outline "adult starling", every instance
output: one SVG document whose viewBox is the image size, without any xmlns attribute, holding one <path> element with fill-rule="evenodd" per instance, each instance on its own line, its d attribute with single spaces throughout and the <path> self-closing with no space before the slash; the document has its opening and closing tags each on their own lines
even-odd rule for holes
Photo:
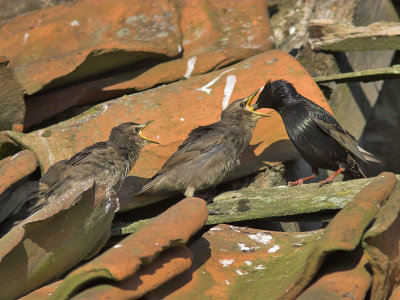
<svg viewBox="0 0 400 300">
<path fill-rule="evenodd" d="M 100 182 L 106 183 L 108 187 L 118 191 L 122 182 L 128 174 L 138 157 L 142 147 L 149 143 L 159 143 L 143 136 L 142 129 L 149 125 L 152 121 L 143 124 L 139 124 L 131 122 L 124 123 L 112 129 L 108 141 L 95 143 L 76 154 L 66 161 L 61 161 L 49 168 L 41 181 L 41 193 L 45 192 L 43 199 L 45 203 L 53 201 L 70 189 L 78 182 L 90 179 Z M 46 192 L 46 185 L 49 187 Z"/>
<path fill-rule="evenodd" d="M 257 101 L 259 108 L 270 108 L 276 110 L 280 115 L 284 123 L 288 136 L 296 148 L 302 156 L 310 165 L 312 169 L 312 175 L 298 180 L 294 182 L 289 182 L 289 186 L 300 185 L 305 181 L 316 177 L 319 173 L 318 168 L 334 170 L 338 170 L 333 174 L 319 184 L 331 183 L 334 177 L 342 172 L 353 178 L 366 177 L 359 166 L 359 161 L 368 162 L 366 161 L 380 162 L 377 158 L 360 147 L 354 137 L 340 126 L 333 116 L 324 109 L 298 93 L 291 83 L 284 80 L 276 80 L 267 82 Z"/>
<path fill-rule="evenodd" d="M 155 192 L 162 191 L 178 191 L 185 194 L 186 197 L 193 196 L 195 191 L 202 190 L 216 185 L 221 182 L 225 175 L 239 164 L 239 159 L 245 148 L 250 142 L 254 128 L 259 118 L 267 115 L 260 113 L 254 111 L 255 107 L 249 106 L 252 100 L 258 92 L 258 90 L 246 98 L 237 100 L 230 104 L 226 109 L 222 111 L 220 121 L 205 126 L 201 126 L 191 131 L 187 139 L 179 146 L 177 151 L 169 158 L 158 173 L 152 178 L 150 182 L 135 193 L 137 195 L 147 191 Z"/>
</svg>

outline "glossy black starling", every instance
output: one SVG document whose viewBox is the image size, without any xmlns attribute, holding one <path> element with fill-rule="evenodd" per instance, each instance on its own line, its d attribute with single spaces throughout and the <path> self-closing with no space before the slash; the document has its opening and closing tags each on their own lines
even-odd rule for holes
<svg viewBox="0 0 400 300">
<path fill-rule="evenodd" d="M 380 162 L 377 158 L 360 147 L 354 137 L 340 126 L 333 116 L 324 109 L 298 93 L 291 83 L 289 83 L 284 80 L 268 81 L 257 100 L 258 108 L 270 108 L 275 110 L 280 114 L 290 139 L 303 158 L 309 163 L 312 169 L 312 175 L 293 182 L 289 182 L 289 185 L 297 185 L 301 184 L 306 180 L 312 179 L 318 175 L 318 168 L 333 170 L 338 170 L 319 184 L 321 185 L 331 182 L 336 175 L 343 172 L 352 178 L 366 177 L 359 166 L 359 161 L 368 162 L 366 161 Z"/>
<path fill-rule="evenodd" d="M 141 148 L 150 142 L 158 143 L 143 136 L 142 129 L 149 125 L 152 121 L 142 124 L 138 124 L 131 122 L 124 123 L 112 129 L 108 141 L 104 142 L 99 142 L 88 147 L 76 154 L 66 161 L 61 161 L 51 167 L 42 178 L 41 183 L 41 193 L 45 192 L 43 198 L 47 202 L 51 202 L 59 197 L 74 186 L 78 182 L 92 179 L 98 182 L 106 183 L 108 187 L 118 191 L 122 182 L 128 174 L 139 156 Z M 48 188 L 46 192 L 46 185 Z"/>
<path fill-rule="evenodd" d="M 245 148 L 250 142 L 254 128 L 259 118 L 267 115 L 255 112 L 254 107 L 250 106 L 252 100 L 258 92 L 258 90 L 248 97 L 234 101 L 222 112 L 220 121 L 205 126 L 201 126 L 191 131 L 187 139 L 180 145 L 178 149 L 166 162 L 158 173 L 152 178 L 150 182 L 140 189 L 136 194 L 140 194 L 144 192 L 173 191 L 178 191 L 185 194 L 185 196 L 193 196 L 195 191 L 202 190 L 216 185 L 221 182 L 226 174 L 237 166 L 241 155 Z"/>
</svg>

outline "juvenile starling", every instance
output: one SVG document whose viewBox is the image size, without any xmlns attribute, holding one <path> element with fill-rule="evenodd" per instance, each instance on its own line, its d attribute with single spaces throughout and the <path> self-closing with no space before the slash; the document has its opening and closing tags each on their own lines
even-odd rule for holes
<svg viewBox="0 0 400 300">
<path fill-rule="evenodd" d="M 354 137 L 340 126 L 333 116 L 324 109 L 298 93 L 291 83 L 289 83 L 284 80 L 268 81 L 258 98 L 257 103 L 259 108 L 270 108 L 275 110 L 280 114 L 290 139 L 303 158 L 309 163 L 312 169 L 312 175 L 298 180 L 294 182 L 289 182 L 289 186 L 300 185 L 305 181 L 316 177 L 319 173 L 318 168 L 333 170 L 338 170 L 333 174 L 319 184 L 331 183 L 334 177 L 340 173 L 343 172 L 352 178 L 366 177 L 359 166 L 359 161 L 368 162 L 366 161 L 380 162 L 377 158 L 360 147 Z"/>
<path fill-rule="evenodd" d="M 178 191 L 185 194 L 186 197 L 193 196 L 195 191 L 202 190 L 216 185 L 222 181 L 225 175 L 239 164 L 239 159 L 245 148 L 250 142 L 254 128 L 259 118 L 267 115 L 260 113 L 254 112 L 255 107 L 249 106 L 252 100 L 258 92 L 258 89 L 248 97 L 234 101 L 222 112 L 220 121 L 205 126 L 201 126 L 191 131 L 187 139 L 180 145 L 178 149 L 166 162 L 158 173 L 152 178 L 150 182 L 140 189 L 136 194 L 137 195 L 147 191 L 155 192 L 162 191 Z"/>
<path fill-rule="evenodd" d="M 104 142 L 99 142 L 88 147 L 76 154 L 66 161 L 61 161 L 51 167 L 42 178 L 41 182 L 42 186 L 41 188 L 42 192 L 46 184 L 49 188 L 43 197 L 45 203 L 53 201 L 70 189 L 78 182 L 90 179 L 100 182 L 106 183 L 108 187 L 118 191 L 122 182 L 128 174 L 138 157 L 142 147 L 149 143 L 159 143 L 143 136 L 142 129 L 149 125 L 152 121 L 142 124 L 138 124 L 131 122 L 124 123 L 112 129 L 108 141 Z"/>
</svg>

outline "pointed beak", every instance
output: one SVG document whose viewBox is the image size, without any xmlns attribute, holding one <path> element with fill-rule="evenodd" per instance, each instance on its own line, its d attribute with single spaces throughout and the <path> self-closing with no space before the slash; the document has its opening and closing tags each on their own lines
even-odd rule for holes
<svg viewBox="0 0 400 300">
<path fill-rule="evenodd" d="M 249 97 L 245 98 L 246 104 L 246 109 L 255 114 L 260 116 L 267 117 L 271 117 L 270 115 L 258 112 L 255 111 L 258 109 L 258 104 L 256 103 L 255 105 L 251 106 L 251 102 L 254 98 L 258 92 L 259 90 L 258 88 L 256 91 L 252 93 Z"/>
<path fill-rule="evenodd" d="M 142 132 L 143 129 L 153 122 L 153 120 L 152 120 L 150 121 L 149 121 L 145 123 L 140 125 L 140 129 L 139 134 L 141 137 L 149 142 L 157 144 L 159 144 L 159 142 L 155 141 L 144 136 Z"/>
</svg>

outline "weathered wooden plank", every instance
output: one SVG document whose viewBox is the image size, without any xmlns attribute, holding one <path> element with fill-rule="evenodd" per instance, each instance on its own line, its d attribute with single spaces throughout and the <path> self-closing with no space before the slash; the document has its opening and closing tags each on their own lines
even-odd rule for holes
<svg viewBox="0 0 400 300">
<path fill-rule="evenodd" d="M 343 73 L 339 74 L 332 74 L 332 75 L 313 77 L 314 81 L 318 83 L 329 82 L 333 81 L 338 83 L 349 82 L 360 82 L 358 81 L 366 82 L 387 79 L 400 78 L 400 65 L 394 65 L 394 66 L 386 68 L 373 69 L 354 72 Z"/>
<path fill-rule="evenodd" d="M 339 210 L 352 200 L 352 198 L 374 179 L 372 178 L 339 182 L 319 188 L 317 184 L 307 184 L 295 187 L 280 186 L 276 187 L 258 188 L 246 188 L 241 190 L 222 193 L 213 199 L 213 203 L 208 204 L 209 216 L 206 224 L 209 225 L 259 219 L 274 219 L 305 214 Z M 128 234 L 136 231 L 152 220 L 144 218 L 131 222 L 114 224 L 112 231 L 112 235 L 119 235 Z"/>
<path fill-rule="evenodd" d="M 345 24 L 341 23 L 337 20 L 331 19 L 325 20 L 312 20 L 309 22 L 310 32 L 310 42 L 313 48 L 315 48 L 332 51 L 360 51 L 383 50 L 400 50 L 400 23 L 394 22 L 376 22 L 366 26 L 354 26 L 350 24 Z"/>
</svg>

